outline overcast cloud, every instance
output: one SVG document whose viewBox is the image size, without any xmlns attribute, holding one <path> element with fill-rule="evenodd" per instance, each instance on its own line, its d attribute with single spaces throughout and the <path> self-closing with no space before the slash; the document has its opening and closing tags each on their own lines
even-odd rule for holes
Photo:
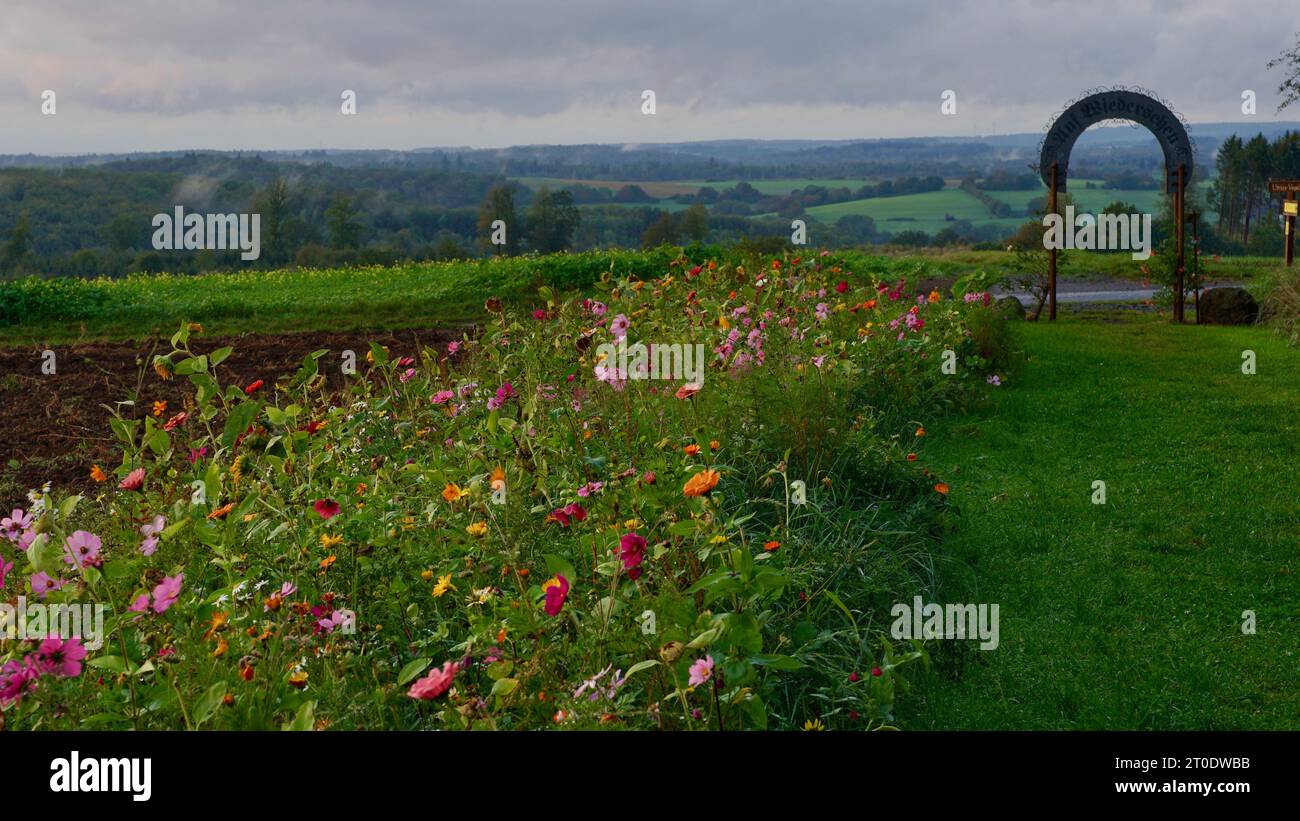
<svg viewBox="0 0 1300 821">
<path fill-rule="evenodd" d="M 726 0 L 487 0 L 465 1 L 223 0 L 219 3 L 135 0 L 113 3 L 11 0 L 0 9 L 0 153 L 70 153 L 173 149 L 397 148 L 597 142 L 655 142 L 726 138 L 854 138 L 1036 132 L 1065 101 L 1094 86 L 1122 84 L 1153 88 L 1193 122 L 1250 120 L 1240 112 L 1242 90 L 1257 91 L 1259 121 L 1300 118 L 1300 105 L 1275 116 L 1279 75 L 1264 64 L 1295 40 L 1300 14 L 1296 0 L 946 1 L 815 0 L 785 3 Z M 957 92 L 957 115 L 942 116 L 939 97 L 946 88 Z M 659 111 L 648 117 L 640 112 L 642 89 L 655 90 Z M 339 113 L 343 89 L 357 92 L 358 115 Z M 41 115 L 41 92 L 57 93 L 57 115 Z"/>
</svg>

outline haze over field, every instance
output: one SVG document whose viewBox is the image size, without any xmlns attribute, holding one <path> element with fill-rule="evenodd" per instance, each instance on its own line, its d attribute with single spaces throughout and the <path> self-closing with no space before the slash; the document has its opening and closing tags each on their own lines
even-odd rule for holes
<svg viewBox="0 0 1300 821">
<path fill-rule="evenodd" d="M 9 2 L 0 23 L 0 153 L 70 153 L 189 149 L 411 148 L 427 146 L 669 142 L 741 137 L 831 139 L 1036 132 L 1065 101 L 1094 86 L 1125 84 L 1155 89 L 1191 121 L 1267 123 L 1275 118 L 1277 77 L 1264 64 L 1288 46 L 1300 20 L 1300 6 L 1285 0 L 1259 0 L 1244 7 L 1212 0 L 1165 3 L 1100 2 L 1087 5 L 1011 0 L 991 12 L 986 3 L 890 4 L 837 1 L 763 7 L 731 0 L 702 4 L 670 0 L 657 4 L 571 0 L 540 5 L 526 0 L 386 3 L 379 13 L 360 4 L 236 1 L 178 9 L 174 3 L 140 0 L 98 7 L 61 0 Z M 340 115 L 340 94 L 347 88 L 357 92 L 357 117 Z M 42 116 L 39 99 L 45 89 L 57 92 L 58 116 Z M 1249 88 L 1258 95 L 1257 115 L 1242 115 L 1240 94 Z M 655 116 L 641 114 L 641 92 L 649 88 L 658 94 Z M 941 93 L 956 91 L 957 114 L 940 114 Z"/>
</svg>

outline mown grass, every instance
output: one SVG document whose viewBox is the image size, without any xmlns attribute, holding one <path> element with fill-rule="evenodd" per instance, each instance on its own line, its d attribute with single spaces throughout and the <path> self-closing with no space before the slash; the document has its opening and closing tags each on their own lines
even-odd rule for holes
<svg viewBox="0 0 1300 821">
<path fill-rule="evenodd" d="M 965 668 L 945 663 L 917 690 L 922 704 L 905 712 L 913 728 L 1166 729 L 1295 728 L 1300 711 L 1300 618 L 1294 605 L 1300 595 L 1300 507 L 1293 480 L 1300 430 L 1300 355 L 1265 328 L 1181 327 L 1147 319 L 1117 321 L 1093 317 L 1020 327 L 1028 360 L 974 417 L 954 419 L 931 433 L 923 455 L 935 471 L 954 476 L 950 499 L 958 512 L 942 568 L 943 601 L 1000 603 L 1001 645 L 996 651 L 957 653 Z M 1242 375 L 1242 351 L 1257 354 L 1258 374 Z M 1091 503 L 1093 480 L 1106 482 L 1106 504 Z M 1244 636 L 1242 613 L 1256 613 L 1258 634 Z"/>
</svg>

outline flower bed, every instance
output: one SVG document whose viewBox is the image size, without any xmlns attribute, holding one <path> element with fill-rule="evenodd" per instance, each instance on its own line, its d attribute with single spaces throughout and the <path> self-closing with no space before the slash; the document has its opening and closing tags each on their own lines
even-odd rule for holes
<svg viewBox="0 0 1300 821">
<path fill-rule="evenodd" d="M 436 350 L 317 351 L 276 384 L 222 385 L 219 376 L 229 349 L 196 356 L 188 344 L 196 326 L 182 326 L 149 377 L 190 382 L 193 400 L 177 414 L 120 411 L 111 426 L 124 454 L 120 466 L 93 466 L 103 492 L 86 499 L 45 489 L 1 522 L 0 565 L 7 594 L 44 605 L 103 605 L 102 630 L 83 622 L 79 638 L 6 642 L 0 694 L 8 728 L 475 728 L 602 727 L 700 729 L 885 726 L 893 721 L 894 696 L 907 664 L 924 656 L 922 645 L 892 646 L 883 633 L 890 604 L 928 587 L 948 487 L 918 460 L 925 424 L 986 382 L 988 362 L 965 323 L 987 300 L 918 295 L 824 255 L 743 265 L 673 259 L 656 279 L 607 274 L 590 294 L 564 297 L 543 286 L 531 313 L 514 314 L 490 298 L 481 332 Z M 326 388 L 323 370 L 356 365 L 342 393 Z M 958 373 L 942 372 L 951 350 Z"/>
</svg>

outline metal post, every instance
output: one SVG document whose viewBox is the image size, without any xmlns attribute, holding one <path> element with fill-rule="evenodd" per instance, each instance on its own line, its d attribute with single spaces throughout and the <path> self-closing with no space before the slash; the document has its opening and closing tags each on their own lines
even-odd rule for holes
<svg viewBox="0 0 1300 821">
<path fill-rule="evenodd" d="M 1294 236 L 1295 224 L 1295 217 L 1288 214 L 1285 218 L 1285 264 L 1288 268 L 1292 265 L 1293 257 Z M 1293 202 L 1297 199 L 1294 191 L 1289 191 L 1287 197 L 1288 201 Z"/>
<path fill-rule="evenodd" d="M 1185 164 L 1180 164 L 1178 168 L 1178 177 L 1176 197 L 1176 225 L 1178 250 L 1175 283 L 1174 306 L 1174 319 L 1181 324 L 1184 320 L 1184 292 L 1185 256 L 1184 252 L 1185 228 L 1184 206 L 1185 202 L 1184 190 L 1185 186 Z"/>
<path fill-rule="evenodd" d="M 1049 251 L 1049 320 L 1054 321 L 1057 317 L 1057 249 L 1053 246 Z M 1049 213 L 1057 214 L 1057 196 L 1058 164 L 1054 161 L 1051 167 L 1051 186 L 1049 192 Z M 1073 230 L 1073 226 L 1066 226 L 1065 230 Z"/>
</svg>

